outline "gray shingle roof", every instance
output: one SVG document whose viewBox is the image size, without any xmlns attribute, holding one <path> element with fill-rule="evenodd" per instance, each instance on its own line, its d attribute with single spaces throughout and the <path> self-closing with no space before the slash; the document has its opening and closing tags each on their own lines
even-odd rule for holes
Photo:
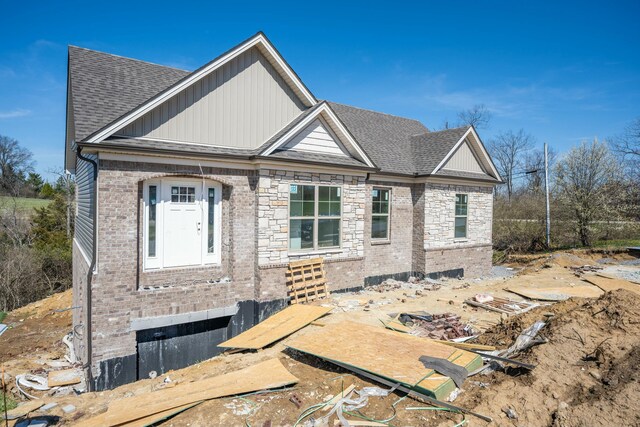
<svg viewBox="0 0 640 427">
<path fill-rule="evenodd" d="M 69 72 L 75 124 L 75 140 L 79 142 L 157 95 L 187 76 L 190 72 L 82 48 L 69 46 Z M 327 103 L 382 173 L 409 175 L 425 175 L 430 173 L 450 151 L 468 129 L 464 127 L 435 132 L 431 132 L 419 121 L 331 102 Z M 306 110 L 256 150 L 242 150 L 231 148 L 176 144 L 136 139 L 110 138 L 104 143 L 128 149 L 183 151 L 195 154 L 250 157 L 258 155 L 320 106 L 323 102 Z M 332 156 L 279 150 L 270 155 L 274 158 L 361 167 L 367 167 L 358 160 Z M 457 176 L 473 179 L 486 179 L 491 177 L 447 171 L 438 175 Z"/>
<path fill-rule="evenodd" d="M 113 55 L 73 46 L 69 46 L 69 68 L 72 100 L 75 123 L 75 140 L 80 141 L 146 101 L 150 98 L 173 84 L 190 73 L 186 71 Z"/>
<path fill-rule="evenodd" d="M 453 148 L 458 141 L 462 138 L 469 128 L 469 126 L 419 134 L 411 136 L 411 146 L 414 163 L 414 173 L 421 175 L 430 174 Z"/>
<path fill-rule="evenodd" d="M 337 103 L 329 102 L 329 105 L 360 145 L 382 172 L 409 174 L 413 174 L 415 170 L 413 162 L 412 144 L 410 138 L 413 135 L 425 133 L 429 130 L 419 121 L 357 108 Z"/>
</svg>

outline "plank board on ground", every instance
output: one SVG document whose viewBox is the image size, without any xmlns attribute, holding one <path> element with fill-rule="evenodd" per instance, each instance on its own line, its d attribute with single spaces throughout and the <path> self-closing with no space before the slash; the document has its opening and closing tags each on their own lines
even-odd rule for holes
<svg viewBox="0 0 640 427">
<path fill-rule="evenodd" d="M 48 381 L 47 383 L 49 387 L 62 386 L 72 385 L 80 383 L 81 379 L 81 373 L 74 369 L 65 369 L 67 370 L 51 371 L 48 374 Z"/>
<path fill-rule="evenodd" d="M 494 297 L 494 300 L 483 303 L 478 302 L 473 299 L 468 299 L 464 302 L 469 305 L 483 308 L 492 311 L 508 314 L 520 314 L 530 310 L 539 306 L 540 304 L 522 301 L 514 301 L 509 299 Z"/>
<path fill-rule="evenodd" d="M 107 411 L 95 417 L 75 424 L 82 427 L 117 426 L 134 422 L 151 416 L 155 414 L 166 416 L 173 408 L 177 411 L 181 408 L 194 403 L 216 398 L 287 386 L 295 383 L 299 380 L 290 373 L 286 369 L 278 359 L 271 359 L 240 370 L 214 377 L 189 383 L 179 384 L 174 387 L 127 398 L 122 398 L 111 403 Z"/>
<path fill-rule="evenodd" d="M 325 359 L 354 367 L 402 384 L 437 399 L 444 399 L 455 389 L 455 385 L 451 379 L 424 367 L 419 358 L 424 355 L 446 359 L 458 365 L 463 366 L 470 372 L 482 366 L 482 359 L 478 355 L 449 346 L 404 333 L 397 332 L 374 326 L 348 321 L 328 325 L 321 329 L 292 339 L 287 343 L 287 347 Z"/>
<path fill-rule="evenodd" d="M 583 276 L 583 279 L 595 285 L 601 289 L 606 292 L 613 291 L 619 289 L 625 289 L 640 295 L 640 285 L 635 284 L 626 280 L 620 279 L 616 279 L 599 276 Z"/>
<path fill-rule="evenodd" d="M 596 298 L 604 294 L 601 290 L 594 286 L 584 284 L 584 285 L 553 287 L 547 287 L 513 286 L 506 289 L 508 291 L 529 299 L 545 301 L 563 301 L 572 297 L 587 298 Z"/>
<path fill-rule="evenodd" d="M 218 345 L 218 347 L 230 348 L 253 349 L 260 349 L 293 333 L 328 313 L 333 308 L 327 307 L 313 306 L 297 304 L 286 308 L 246 331 Z"/>
</svg>

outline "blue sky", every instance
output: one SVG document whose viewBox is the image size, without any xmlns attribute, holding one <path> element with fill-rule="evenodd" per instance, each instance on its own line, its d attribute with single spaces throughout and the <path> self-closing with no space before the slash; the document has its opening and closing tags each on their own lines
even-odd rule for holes
<svg viewBox="0 0 640 427">
<path fill-rule="evenodd" d="M 523 129 L 534 136 L 539 144 L 546 141 L 560 153 L 584 139 L 606 138 L 620 132 L 627 122 L 640 115 L 640 1 L 523 2 L 513 1 L 342 2 L 231 2 L 223 7 L 220 2 L 53 2 L 3 2 L 0 14 L 0 133 L 17 139 L 34 153 L 38 171 L 52 178 L 48 171 L 62 168 L 63 161 L 67 44 L 71 44 L 186 69 L 194 69 L 262 29 L 317 97 L 379 111 L 416 118 L 431 128 L 441 128 L 446 120 L 454 121 L 458 111 L 482 102 L 494 113 L 490 128 L 479 132 L 486 142 L 500 131 Z"/>
</svg>

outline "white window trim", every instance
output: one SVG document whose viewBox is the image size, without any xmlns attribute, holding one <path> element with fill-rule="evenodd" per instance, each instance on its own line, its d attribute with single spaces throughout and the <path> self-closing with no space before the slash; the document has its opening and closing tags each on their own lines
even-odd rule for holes
<svg viewBox="0 0 640 427">
<path fill-rule="evenodd" d="M 221 236 L 222 230 L 221 203 L 222 187 L 221 183 L 209 180 L 201 180 L 185 178 L 168 177 L 160 179 L 153 179 L 144 182 L 143 191 L 143 227 L 142 231 L 143 249 L 143 271 L 166 269 L 176 269 L 201 265 L 221 265 Z M 164 227 L 164 201 L 162 197 L 164 188 L 176 183 L 187 184 L 194 186 L 201 186 L 201 208 L 202 214 L 201 225 L 201 262 L 183 266 L 164 267 L 163 251 L 164 235 L 162 231 Z M 156 224 L 156 257 L 148 257 L 149 195 L 149 186 L 157 185 Z M 208 253 L 208 188 L 213 188 L 215 192 L 214 197 L 215 208 L 214 213 L 214 253 Z"/>
<path fill-rule="evenodd" d="M 383 238 L 375 238 L 371 236 L 372 230 L 369 230 L 370 236 L 372 243 L 385 243 L 391 241 L 391 222 L 392 202 L 393 192 L 391 187 L 375 186 L 371 190 L 384 190 L 389 192 L 389 205 L 387 214 L 373 214 L 373 207 L 371 211 L 372 224 L 374 215 L 377 216 L 388 216 L 387 227 L 387 236 Z M 372 205 L 373 206 L 373 196 L 370 194 Z"/>
<path fill-rule="evenodd" d="M 454 240 L 457 242 L 464 242 L 468 240 L 468 223 L 469 203 L 470 199 L 468 193 L 454 193 L 454 225 L 453 230 Z M 466 215 L 456 215 L 456 195 L 465 195 L 467 199 L 467 211 Z M 463 217 L 466 219 L 465 224 L 465 235 L 461 237 L 455 237 L 456 228 L 455 219 Z"/>
<path fill-rule="evenodd" d="M 341 250 L 343 242 L 343 235 L 344 191 L 343 186 L 338 185 L 315 183 L 306 183 L 308 182 L 296 183 L 288 183 L 289 188 L 288 192 L 287 215 L 287 223 L 288 227 L 287 242 L 288 253 L 295 255 L 314 253 L 321 253 L 326 251 Z M 314 194 L 314 217 L 291 216 L 290 213 L 291 194 L 290 185 L 305 186 L 311 186 L 315 187 Z M 291 219 L 314 219 L 313 248 L 292 249 L 290 246 Z M 318 214 L 318 202 L 319 194 L 318 187 L 331 187 L 340 189 L 340 216 L 324 216 L 320 217 Z M 339 246 L 318 247 L 318 219 L 339 219 L 340 228 L 339 237 Z"/>
</svg>

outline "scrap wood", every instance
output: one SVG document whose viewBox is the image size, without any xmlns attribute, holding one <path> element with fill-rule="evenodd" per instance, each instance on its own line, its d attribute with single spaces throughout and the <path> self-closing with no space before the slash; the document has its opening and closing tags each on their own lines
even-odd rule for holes
<svg viewBox="0 0 640 427">
<path fill-rule="evenodd" d="M 260 349 L 293 333 L 328 313 L 332 308 L 326 307 L 303 305 L 298 304 L 289 306 L 248 330 L 218 345 L 220 347 L 250 349 Z"/>
<path fill-rule="evenodd" d="M 92 418 L 76 424 L 83 427 L 96 426 L 115 426 L 136 421 L 181 407 L 199 402 L 216 398 L 287 386 L 295 383 L 299 380 L 287 371 L 278 359 L 271 359 L 240 370 L 214 377 L 186 384 L 180 384 L 170 389 L 166 389 L 114 401 L 104 413 Z"/>
<path fill-rule="evenodd" d="M 325 406 L 321 410 L 327 411 L 331 410 L 335 404 L 343 398 L 349 396 L 350 393 L 355 389 L 355 385 L 353 384 L 352 384 L 342 391 L 331 398 L 325 402 Z"/>
<path fill-rule="evenodd" d="M 527 369 L 532 370 L 537 366 L 535 365 L 522 362 L 512 359 L 504 357 L 497 356 L 492 354 L 478 351 L 470 350 L 471 351 L 486 358 L 496 360 L 505 363 L 511 364 L 522 367 Z"/>
<path fill-rule="evenodd" d="M 420 392 L 439 398 L 447 397 L 456 387 L 451 379 L 432 370 L 425 369 L 418 359 L 422 354 L 447 359 L 472 371 L 482 366 L 482 359 L 478 355 L 433 341 L 407 334 L 399 333 L 374 326 L 347 321 L 343 321 L 292 339 L 285 345 L 292 349 L 316 356 L 333 363 L 338 362 L 361 369 L 403 384 L 415 387 Z"/>
<path fill-rule="evenodd" d="M 147 417 L 141 418 L 132 422 L 122 424 L 118 427 L 145 427 L 149 426 L 154 425 L 160 422 L 186 410 L 198 405 L 203 402 L 200 401 L 195 403 L 184 405 L 151 415 Z"/>
<path fill-rule="evenodd" d="M 333 363 L 347 370 L 349 370 L 361 376 L 390 387 L 394 387 L 398 390 L 407 393 L 407 395 L 419 401 L 420 401 L 432 404 L 437 407 L 446 408 L 453 411 L 458 411 L 462 413 L 474 416 L 488 422 L 492 421 L 492 417 L 485 416 L 455 405 L 435 399 L 416 390 L 412 387 L 408 387 L 377 375 L 339 362 L 334 362 Z"/>
<path fill-rule="evenodd" d="M 52 371 L 48 372 L 48 386 L 50 387 L 71 385 L 80 383 L 81 379 L 81 375 L 77 370 L 73 369 L 66 369 L 68 370 Z"/>
<path fill-rule="evenodd" d="M 469 351 L 478 350 L 491 351 L 496 350 L 496 346 L 478 344 L 462 342 L 447 341 L 443 340 L 438 340 L 436 342 Z"/>
<path fill-rule="evenodd" d="M 539 306 L 539 304 L 535 303 L 520 301 L 515 301 L 503 298 L 494 297 L 493 301 L 482 303 L 469 299 L 465 300 L 465 303 L 469 305 L 483 308 L 492 311 L 508 314 L 520 314 L 530 310 Z"/>
<path fill-rule="evenodd" d="M 586 284 L 584 285 L 553 287 L 527 287 L 523 286 L 517 287 L 510 287 L 505 290 L 530 299 L 545 301 L 563 301 L 572 297 L 589 298 L 597 298 L 603 294 L 601 290 L 594 286 Z"/>
<path fill-rule="evenodd" d="M 584 276 L 583 279 L 595 285 L 601 289 L 606 292 L 613 291 L 619 289 L 624 289 L 635 293 L 640 295 L 640 285 L 635 284 L 627 280 L 610 278 L 602 276 L 600 277 L 588 276 Z"/>
<path fill-rule="evenodd" d="M 38 409 L 44 405 L 44 400 L 38 399 L 23 403 L 11 410 L 7 411 L 7 417 L 6 419 L 10 420 L 19 418 L 24 416 Z M 4 420 L 4 413 L 2 413 L 2 417 Z"/>
</svg>

